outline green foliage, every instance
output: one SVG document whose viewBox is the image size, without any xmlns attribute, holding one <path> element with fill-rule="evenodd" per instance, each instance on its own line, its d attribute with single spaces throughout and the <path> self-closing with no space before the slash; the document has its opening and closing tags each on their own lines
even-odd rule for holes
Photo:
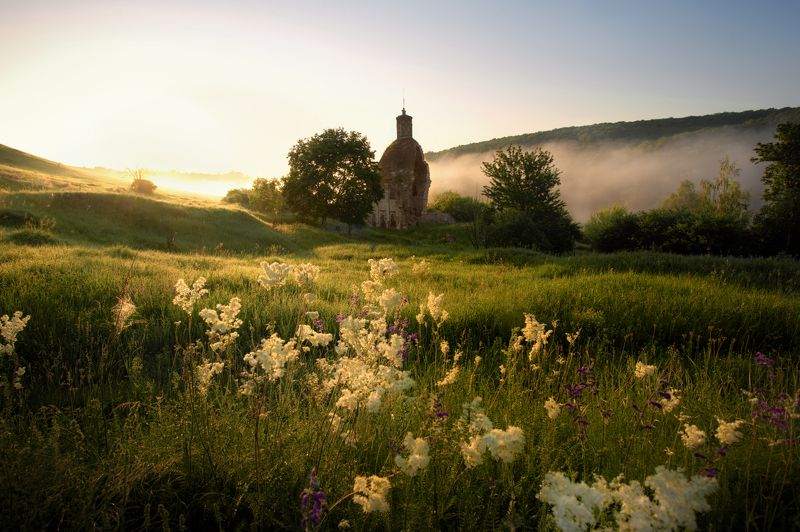
<svg viewBox="0 0 800 532">
<path fill-rule="evenodd" d="M 50 245 L 56 245 L 60 243 L 49 231 L 38 228 L 26 228 L 9 233 L 5 238 L 9 242 L 19 245 L 37 246 Z"/>
<path fill-rule="evenodd" d="M 756 163 L 768 163 L 762 178 L 765 188 L 763 196 L 765 203 L 757 218 L 757 226 L 767 249 L 773 252 L 785 252 L 800 257 L 800 122 L 779 124 L 775 134 L 776 141 L 771 143 L 758 143 L 755 149 L 757 155 L 751 160 Z"/>
<path fill-rule="evenodd" d="M 428 206 L 429 209 L 450 214 L 458 222 L 473 222 L 486 210 L 487 205 L 474 198 L 464 196 L 452 191 L 446 191 L 436 195 Z"/>
<path fill-rule="evenodd" d="M 351 225 L 362 225 L 371 211 L 374 203 L 383 197 L 380 172 L 367 139 L 359 132 L 347 132 L 342 128 L 326 130 L 310 138 L 299 140 L 288 154 L 289 164 L 289 174 L 284 178 L 283 191 L 287 206 L 305 219 L 315 223 L 323 222 L 328 218 L 334 218 Z"/>
<path fill-rule="evenodd" d="M 276 221 L 284 206 L 284 201 L 280 181 L 276 179 L 269 179 L 259 178 L 254 180 L 250 195 L 249 206 L 254 210 L 271 216 L 272 220 Z"/>
<path fill-rule="evenodd" d="M 523 151 L 519 146 L 511 146 L 503 150 L 499 150 L 492 161 L 483 163 L 482 168 L 485 175 L 490 178 L 490 183 L 482 190 L 497 213 L 492 220 L 487 239 L 490 245 L 531 247 L 547 252 L 562 252 L 571 250 L 580 230 L 567 211 L 558 189 L 560 182 L 560 173 L 553 163 L 553 157 L 548 151 L 538 148 L 531 151 Z"/>
<path fill-rule="evenodd" d="M 629 212 L 623 206 L 614 206 L 594 213 L 582 230 L 594 249 L 603 252 L 609 252 L 636 249 L 641 239 L 639 232 L 637 215 Z"/>
<path fill-rule="evenodd" d="M 227 192 L 225 196 L 222 200 L 225 203 L 235 204 L 240 205 L 246 208 L 250 207 L 250 201 L 251 189 L 232 189 Z"/>
</svg>

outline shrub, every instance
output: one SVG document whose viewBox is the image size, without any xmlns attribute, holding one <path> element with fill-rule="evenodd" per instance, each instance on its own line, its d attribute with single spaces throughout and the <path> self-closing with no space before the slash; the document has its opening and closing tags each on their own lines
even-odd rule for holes
<svg viewBox="0 0 800 532">
<path fill-rule="evenodd" d="M 624 250 L 631 250 L 636 248 L 640 239 L 637 215 L 629 212 L 622 206 L 614 206 L 607 209 L 594 213 L 584 227 L 583 232 L 595 250 L 603 252 L 610 252 Z"/>
</svg>

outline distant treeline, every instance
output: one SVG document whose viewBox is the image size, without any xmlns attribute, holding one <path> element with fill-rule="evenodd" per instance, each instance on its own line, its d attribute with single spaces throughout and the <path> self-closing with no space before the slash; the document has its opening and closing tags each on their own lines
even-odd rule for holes
<svg viewBox="0 0 800 532">
<path fill-rule="evenodd" d="M 495 151 L 510 145 L 535 146 L 558 141 L 574 141 L 582 143 L 594 143 L 606 141 L 651 142 L 668 137 L 722 127 L 731 127 L 744 130 L 771 127 L 783 122 L 800 122 L 800 107 L 788 107 L 779 109 L 769 109 L 738 112 L 726 112 L 708 115 L 609 123 L 602 123 L 593 125 L 565 127 L 547 131 L 504 137 L 460 146 L 437 152 L 426 153 L 426 159 L 432 162 L 441 158 Z"/>
</svg>

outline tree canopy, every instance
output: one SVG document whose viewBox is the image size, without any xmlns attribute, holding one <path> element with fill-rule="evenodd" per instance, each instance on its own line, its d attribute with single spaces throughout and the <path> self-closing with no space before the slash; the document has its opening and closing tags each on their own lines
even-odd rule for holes
<svg viewBox="0 0 800 532">
<path fill-rule="evenodd" d="M 575 240 L 580 234 L 579 228 L 568 212 L 558 189 L 560 182 L 560 171 L 555 167 L 552 153 L 539 148 L 526 152 L 516 145 L 496 152 L 493 160 L 482 164 L 483 173 L 490 178 L 490 184 L 483 188 L 483 193 L 490 201 L 497 214 L 489 231 L 489 242 L 498 245 L 511 245 L 537 248 L 543 251 L 563 252 L 572 249 Z"/>
<path fill-rule="evenodd" d="M 350 225 L 363 223 L 377 201 L 383 197 L 379 167 L 374 160 L 374 154 L 367 140 L 362 134 L 338 128 L 326 130 L 310 138 L 299 140 L 288 154 L 290 171 L 283 181 L 283 193 L 287 206 L 303 218 L 312 222 L 323 222 L 328 218 L 335 218 Z"/>
<path fill-rule="evenodd" d="M 755 148 L 756 156 L 751 159 L 756 163 L 767 163 L 762 180 L 765 186 L 763 197 L 765 203 L 757 218 L 757 224 L 766 241 L 766 247 L 772 251 L 781 251 L 795 255 L 800 255 L 800 237 L 798 233 L 800 226 L 800 123 L 784 123 L 777 126 L 775 137 L 776 141 L 769 143 L 758 143 Z"/>
</svg>

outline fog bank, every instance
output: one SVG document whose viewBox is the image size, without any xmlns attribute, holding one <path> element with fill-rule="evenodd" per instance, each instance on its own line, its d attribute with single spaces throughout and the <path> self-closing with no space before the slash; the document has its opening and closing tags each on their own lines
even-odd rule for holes
<svg viewBox="0 0 800 532">
<path fill-rule="evenodd" d="M 697 183 L 702 179 L 713 179 L 718 173 L 720 160 L 728 156 L 741 171 L 739 178 L 743 190 L 750 192 L 751 209 L 758 209 L 761 203 L 763 164 L 757 166 L 750 162 L 756 143 L 773 141 L 774 127 L 747 131 L 720 128 L 714 131 L 681 135 L 659 141 L 634 144 L 623 142 L 607 142 L 586 144 L 570 141 L 547 143 L 542 146 L 553 154 L 555 166 L 561 171 L 561 194 L 571 214 L 581 223 L 586 222 L 593 212 L 618 203 L 634 211 L 650 209 L 656 207 L 677 188 L 680 182 L 687 179 Z M 466 196 L 477 197 L 490 180 L 481 172 L 481 163 L 492 159 L 494 152 L 450 157 L 443 157 L 430 162 L 432 184 L 429 197 L 434 198 L 437 193 L 450 190 Z"/>
</svg>

